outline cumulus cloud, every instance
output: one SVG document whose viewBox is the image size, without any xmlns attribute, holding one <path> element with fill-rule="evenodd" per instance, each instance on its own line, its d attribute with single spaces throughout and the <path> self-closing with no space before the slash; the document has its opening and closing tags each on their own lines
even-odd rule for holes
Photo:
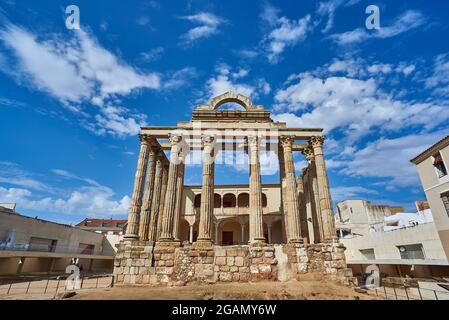
<svg viewBox="0 0 449 320">
<path fill-rule="evenodd" d="M 260 78 L 250 84 L 241 82 L 240 80 L 248 76 L 250 70 L 239 68 L 241 69 L 234 70 L 229 66 L 225 64 L 219 64 L 216 68 L 217 75 L 210 78 L 206 83 L 207 99 L 220 95 L 228 91 L 232 91 L 241 94 L 245 96 L 254 98 L 260 95 L 265 95 L 271 92 L 271 87 L 265 79 Z"/>
<path fill-rule="evenodd" d="M 383 26 L 378 30 L 367 30 L 364 28 L 358 28 L 354 30 L 330 36 L 331 39 L 340 45 L 345 45 L 356 44 L 372 38 L 383 39 L 394 37 L 398 35 L 421 26 L 426 22 L 425 16 L 420 11 L 412 10 L 408 10 L 394 19 L 394 22 L 388 26 Z"/>
<path fill-rule="evenodd" d="M 17 203 L 19 210 L 26 209 L 41 212 L 51 213 L 104 216 L 119 215 L 126 214 L 130 203 L 130 198 L 126 195 L 120 198 L 117 197 L 111 188 L 102 185 L 93 179 L 79 176 L 63 169 L 52 169 L 51 172 L 59 177 L 77 182 L 81 182 L 81 186 L 77 187 L 72 190 L 64 190 L 64 188 L 55 188 L 47 185 L 37 179 L 41 175 L 24 171 L 17 164 L 2 162 L 0 165 L 4 168 L 10 168 L 14 179 L 4 180 L 3 178 L 0 182 L 10 184 L 19 187 L 10 187 L 0 186 L 0 202 Z M 35 177 L 33 180 L 29 177 Z"/>
<path fill-rule="evenodd" d="M 351 6 L 359 2 L 361 0 L 329 0 L 331 1 L 320 2 L 318 6 L 317 13 L 319 16 L 323 17 L 327 17 L 327 21 L 325 26 L 322 31 L 324 33 L 328 32 L 332 28 L 334 24 L 335 14 L 337 9 L 342 6 Z"/>
<path fill-rule="evenodd" d="M 426 87 L 432 89 L 434 93 L 440 95 L 445 96 L 449 96 L 449 54 L 443 54 L 436 57 L 434 62 L 432 74 L 425 80 Z"/>
<path fill-rule="evenodd" d="M 199 12 L 199 13 L 192 15 L 180 17 L 181 18 L 189 21 L 197 25 L 196 27 L 192 28 L 185 33 L 181 37 L 184 44 L 191 44 L 198 40 L 203 38 L 207 38 L 219 32 L 219 26 L 226 22 L 225 20 L 211 13 L 205 12 Z"/>
<path fill-rule="evenodd" d="M 287 18 L 286 16 L 279 17 L 279 10 L 269 4 L 265 4 L 264 8 L 261 14 L 261 18 L 270 28 L 269 32 L 264 37 L 261 43 L 262 46 L 270 63 L 275 63 L 279 62 L 280 56 L 285 50 L 287 48 L 293 46 L 306 39 L 308 33 L 311 29 L 311 16 L 309 15 L 297 20 Z"/>
</svg>

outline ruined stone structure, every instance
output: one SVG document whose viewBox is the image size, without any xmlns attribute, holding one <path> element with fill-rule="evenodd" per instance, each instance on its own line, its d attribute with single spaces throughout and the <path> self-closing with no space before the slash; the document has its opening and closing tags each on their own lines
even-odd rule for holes
<svg viewBox="0 0 449 320">
<path fill-rule="evenodd" d="M 119 284 L 182 284 L 193 282 L 285 280 L 298 277 L 302 274 L 318 273 L 347 282 L 344 249 L 335 239 L 335 230 L 329 186 L 323 153 L 324 136 L 321 129 L 287 128 L 286 123 L 271 121 L 270 113 L 261 106 L 254 106 L 249 98 L 229 92 L 212 99 L 209 105 L 201 105 L 193 110 L 191 122 L 178 122 L 177 127 L 143 127 L 139 136 L 141 144 L 128 220 L 127 230 L 124 241 L 120 243 L 115 262 L 115 282 Z M 222 151 L 246 151 L 249 161 L 249 185 L 214 186 L 215 158 Z M 276 154 L 279 160 L 280 185 L 262 185 L 260 171 L 260 152 Z M 185 160 L 192 151 L 202 152 L 202 186 L 184 186 Z M 295 174 L 293 152 L 301 152 L 307 157 L 308 165 L 299 177 Z M 218 109 L 225 103 L 238 103 L 244 110 Z M 230 222 L 240 225 L 239 237 L 226 229 Z M 169 150 L 169 159 L 163 152 Z"/>
</svg>

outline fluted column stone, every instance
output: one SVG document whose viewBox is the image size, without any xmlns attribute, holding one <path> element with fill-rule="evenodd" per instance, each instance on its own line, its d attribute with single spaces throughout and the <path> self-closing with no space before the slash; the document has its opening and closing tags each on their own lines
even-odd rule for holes
<svg viewBox="0 0 449 320">
<path fill-rule="evenodd" d="M 169 166 L 167 163 L 164 163 L 162 175 L 162 181 L 161 192 L 159 208 L 159 213 L 157 221 L 157 226 L 156 241 L 159 240 L 161 234 L 162 228 L 162 223 L 163 215 L 165 204 L 165 197 L 167 189 Z"/>
<path fill-rule="evenodd" d="M 163 160 L 164 155 L 162 151 L 159 151 L 156 156 L 155 178 L 153 195 L 151 207 L 151 212 L 149 228 L 148 235 L 148 241 L 156 241 L 157 231 L 157 226 L 159 215 L 159 211 L 161 199 L 162 185 L 164 161 Z"/>
<path fill-rule="evenodd" d="M 176 204 L 175 215 L 173 223 L 173 235 L 175 240 L 179 241 L 179 229 L 180 219 L 183 207 L 182 208 L 183 202 L 184 179 L 185 167 L 185 156 L 181 155 L 180 157 L 180 161 L 178 171 L 178 173 L 176 191 Z"/>
<path fill-rule="evenodd" d="M 139 234 L 139 239 L 143 241 L 148 240 L 149 233 L 149 229 L 151 213 L 151 208 L 154 191 L 155 178 L 156 164 L 156 157 L 158 150 L 156 146 L 151 146 L 149 153 L 148 167 L 147 172 L 148 170 L 144 194 L 140 217 Z"/>
<path fill-rule="evenodd" d="M 130 239 L 139 239 L 139 230 L 140 214 L 142 203 L 142 199 L 144 188 L 146 172 L 148 160 L 150 145 L 150 141 L 146 135 L 138 135 L 141 143 L 137 166 L 134 183 L 134 187 L 129 211 L 128 216 L 128 223 L 125 237 L 123 238 Z"/>
<path fill-rule="evenodd" d="M 314 151 L 315 159 L 316 172 L 319 195 L 321 212 L 323 223 L 323 229 L 324 241 L 328 242 L 332 240 L 335 236 L 335 227 L 332 210 L 332 203 L 329 188 L 329 184 L 328 179 L 322 147 L 324 142 L 324 136 L 315 136 L 311 138 L 309 142 Z"/>
<path fill-rule="evenodd" d="M 177 193 L 178 173 L 180 162 L 180 156 L 182 149 L 181 144 L 183 137 L 179 135 L 171 135 L 170 138 L 171 146 L 169 167 L 165 199 L 164 209 L 162 218 L 161 227 L 160 241 L 171 241 L 174 239 L 173 232 L 173 227 L 176 207 L 177 199 Z"/>
<path fill-rule="evenodd" d="M 286 208 L 288 224 L 287 235 L 287 241 L 294 243 L 301 243 L 303 240 L 301 235 L 299 211 L 299 203 L 297 191 L 295 170 L 294 167 L 294 162 L 292 148 L 294 139 L 290 136 L 281 136 L 280 141 L 282 145 L 284 158 L 285 172 L 286 190 L 286 194 L 287 198 L 285 202 L 287 208 Z"/>
<path fill-rule="evenodd" d="M 259 138 L 256 136 L 250 136 L 247 138 L 248 144 L 248 150 L 250 169 L 250 179 L 249 188 L 250 193 L 249 197 L 250 203 L 249 222 L 250 243 L 264 243 L 265 241 L 263 230 L 262 188 L 261 184 L 259 148 Z"/>
<path fill-rule="evenodd" d="M 203 167 L 202 174 L 202 190 L 201 195 L 200 218 L 197 242 L 212 242 L 212 229 L 214 205 L 214 169 L 215 151 L 214 149 L 215 137 L 211 136 L 202 136 L 203 152 L 202 162 Z"/>
</svg>

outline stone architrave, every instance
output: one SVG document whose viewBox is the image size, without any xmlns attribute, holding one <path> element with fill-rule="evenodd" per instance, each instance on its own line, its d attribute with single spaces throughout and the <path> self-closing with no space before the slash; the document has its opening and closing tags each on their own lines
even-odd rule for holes
<svg viewBox="0 0 449 320">
<path fill-rule="evenodd" d="M 280 141 L 283 150 L 285 170 L 286 196 L 287 198 L 285 202 L 286 208 L 283 209 L 287 212 L 288 228 L 287 231 L 287 241 L 293 243 L 301 243 L 303 240 L 301 235 L 301 231 L 299 223 L 300 218 L 299 215 L 299 203 L 296 182 L 296 177 L 295 173 L 292 149 L 294 138 L 290 136 L 281 136 Z"/>
<path fill-rule="evenodd" d="M 330 195 L 328 178 L 325 163 L 322 146 L 325 138 L 322 136 L 314 136 L 310 138 L 309 142 L 314 151 L 317 181 L 320 201 L 321 214 L 323 222 L 323 231 L 324 241 L 328 242 L 332 241 L 335 236 L 335 228 L 333 216 L 332 211 L 332 203 Z"/>
<path fill-rule="evenodd" d="M 128 216 L 128 223 L 125 238 L 128 239 L 138 239 L 139 235 L 139 231 L 140 213 L 141 209 L 144 186 L 150 146 L 151 142 L 146 135 L 139 135 L 139 137 L 141 144 L 138 160 L 134 183 L 134 187 L 129 211 Z"/>
<path fill-rule="evenodd" d="M 263 230 L 263 225 L 262 192 L 260 171 L 259 152 L 259 138 L 256 136 L 249 136 L 247 139 L 250 170 L 250 179 L 249 188 L 250 193 L 249 197 L 250 202 L 249 223 L 250 243 L 261 243 L 265 242 Z"/>
</svg>

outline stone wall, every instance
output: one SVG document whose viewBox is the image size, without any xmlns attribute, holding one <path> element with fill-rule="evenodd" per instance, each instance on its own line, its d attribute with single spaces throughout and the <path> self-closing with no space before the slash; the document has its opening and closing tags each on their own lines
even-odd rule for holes
<svg viewBox="0 0 449 320">
<path fill-rule="evenodd" d="M 351 284 L 352 276 L 346 267 L 344 252 L 345 247 L 340 244 L 295 244 L 252 246 L 245 245 L 233 246 L 202 246 L 190 245 L 182 246 L 178 243 L 166 242 L 159 242 L 154 245 L 150 242 L 140 241 L 124 241 L 120 243 L 115 261 L 114 275 L 116 284 L 142 284 L 178 286 L 190 283 L 241 282 L 255 282 L 264 280 L 275 281 L 285 281 L 291 279 L 300 279 L 302 275 L 313 274 L 323 276 L 347 284 Z"/>
</svg>

